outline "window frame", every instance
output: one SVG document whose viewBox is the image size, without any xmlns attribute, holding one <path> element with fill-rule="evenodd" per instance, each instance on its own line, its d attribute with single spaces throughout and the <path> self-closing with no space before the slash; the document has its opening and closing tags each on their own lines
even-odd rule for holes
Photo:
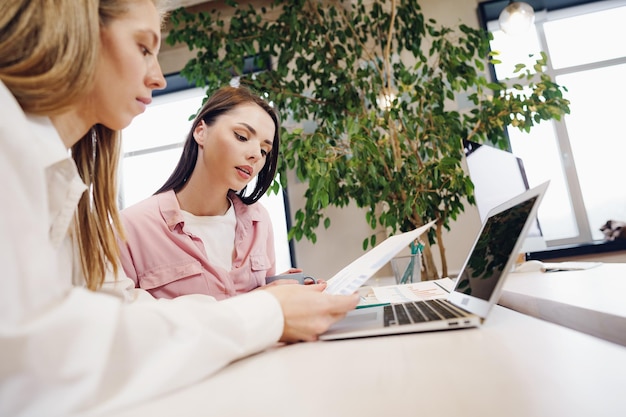
<svg viewBox="0 0 626 417">
<path fill-rule="evenodd" d="M 565 118 L 559 121 L 552 121 L 555 131 L 555 137 L 560 148 L 560 156 L 564 171 L 567 188 L 571 201 L 575 221 L 578 228 L 578 236 L 546 241 L 548 249 L 541 252 L 545 256 L 547 252 L 565 248 L 569 250 L 573 247 L 580 246 L 589 246 L 591 252 L 596 253 L 603 243 L 610 243 L 608 250 L 626 246 L 592 239 L 592 232 L 575 163 Z M 524 0 L 535 8 L 535 25 L 540 45 L 540 49 L 550 55 L 548 43 L 543 25 L 553 20 L 596 12 L 626 5 L 626 0 L 591 1 L 587 0 Z M 549 59 L 546 73 L 553 79 L 562 76 L 606 67 L 619 64 L 626 64 L 626 56 L 623 57 L 555 69 Z M 477 11 L 481 26 L 486 30 L 499 29 L 498 18 L 500 12 L 509 2 L 503 0 L 480 2 Z M 490 75 L 493 80 L 497 79 L 495 67 L 489 64 Z"/>
</svg>

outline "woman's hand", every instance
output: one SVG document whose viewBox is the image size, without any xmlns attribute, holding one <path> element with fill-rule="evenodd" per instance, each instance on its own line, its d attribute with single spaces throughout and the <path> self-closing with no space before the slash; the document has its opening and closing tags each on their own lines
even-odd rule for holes
<svg viewBox="0 0 626 417">
<path fill-rule="evenodd" d="M 283 278 L 285 279 L 278 279 L 271 282 L 261 287 L 255 288 L 258 289 L 263 289 L 274 286 L 284 285 L 289 284 L 287 285 L 295 284 L 299 284 L 298 280 L 294 279 L 289 279 Z"/>
<path fill-rule="evenodd" d="M 266 277 L 266 285 L 277 285 L 274 283 L 281 281 L 280 285 L 285 284 L 300 284 L 309 285 L 319 283 L 324 283 L 324 280 L 317 280 L 313 277 L 307 276 L 303 273 L 302 274 L 302 269 L 296 268 L 290 268 L 290 269 L 280 274 L 270 277 Z M 290 276 L 293 276 L 293 279 L 290 279 Z"/>
<path fill-rule="evenodd" d="M 348 296 L 327 294 L 322 291 L 326 288 L 326 283 L 307 285 L 279 285 L 262 287 L 277 298 L 282 308 L 284 319 L 284 329 L 280 341 L 289 343 L 301 341 L 312 341 L 317 340 L 319 335 L 325 332 L 331 325 L 344 317 L 347 313 L 355 308 L 359 301 L 359 297 L 356 293 Z"/>
<path fill-rule="evenodd" d="M 303 270 L 298 268 L 290 268 L 290 269 L 278 275 L 292 274 L 295 273 L 299 273 L 303 272 Z"/>
<path fill-rule="evenodd" d="M 313 277 L 306 277 L 304 281 L 305 286 L 306 285 L 319 284 L 326 284 L 326 281 L 321 279 L 317 279 Z M 283 273 L 284 274 L 288 274 L 299 273 L 303 272 L 303 270 L 298 268 L 290 268 L 289 270 Z"/>
</svg>

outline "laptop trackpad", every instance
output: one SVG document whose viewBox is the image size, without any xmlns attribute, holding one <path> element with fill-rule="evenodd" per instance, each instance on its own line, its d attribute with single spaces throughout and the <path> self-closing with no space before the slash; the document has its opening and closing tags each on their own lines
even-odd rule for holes
<svg viewBox="0 0 626 417">
<path fill-rule="evenodd" d="M 345 329 L 356 330 L 380 327 L 382 325 L 383 311 L 383 307 L 371 307 L 354 310 L 348 313 L 345 318 L 336 323 L 330 327 L 329 332 L 338 331 Z"/>
</svg>

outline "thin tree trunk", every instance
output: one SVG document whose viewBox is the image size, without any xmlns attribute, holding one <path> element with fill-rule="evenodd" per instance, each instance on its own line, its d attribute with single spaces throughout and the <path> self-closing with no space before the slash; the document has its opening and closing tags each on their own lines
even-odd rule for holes
<svg viewBox="0 0 626 417">
<path fill-rule="evenodd" d="M 421 276 L 423 280 L 431 280 L 438 279 L 439 277 L 437 269 L 435 265 L 431 248 L 430 243 L 426 241 L 425 244 L 422 255 L 422 260 L 424 267 L 424 269 Z"/>
<path fill-rule="evenodd" d="M 445 246 L 443 245 L 442 230 L 442 225 L 439 221 L 436 224 L 436 229 L 437 243 L 440 254 L 440 256 L 442 267 L 442 277 L 448 277 L 447 259 Z"/>
</svg>

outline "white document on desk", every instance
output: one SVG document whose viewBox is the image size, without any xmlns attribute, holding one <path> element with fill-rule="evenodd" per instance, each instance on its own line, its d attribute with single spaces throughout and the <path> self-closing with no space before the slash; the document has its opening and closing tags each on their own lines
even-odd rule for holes
<svg viewBox="0 0 626 417">
<path fill-rule="evenodd" d="M 431 227 L 436 221 L 431 222 L 414 230 L 390 237 L 355 260 L 340 271 L 327 281 L 328 287 L 325 289 L 326 293 L 347 295 L 353 293 L 381 268 L 403 249 L 409 246 L 410 243 L 416 239 Z"/>
<path fill-rule="evenodd" d="M 373 295 L 378 303 L 390 303 L 390 304 L 446 298 L 453 289 L 455 282 L 449 278 L 443 278 L 436 280 L 424 281 L 406 284 L 377 287 L 372 287 Z"/>
</svg>

